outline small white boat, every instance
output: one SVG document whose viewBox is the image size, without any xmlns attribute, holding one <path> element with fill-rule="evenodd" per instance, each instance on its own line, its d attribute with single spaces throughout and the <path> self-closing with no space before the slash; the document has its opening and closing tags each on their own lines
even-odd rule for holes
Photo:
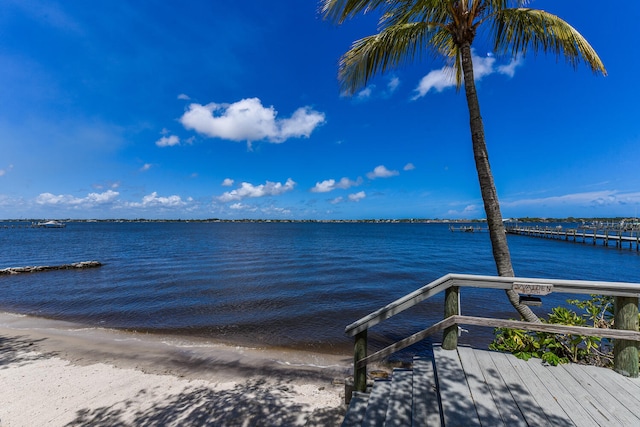
<svg viewBox="0 0 640 427">
<path fill-rule="evenodd" d="M 50 220 L 52 221 L 40 222 L 36 223 L 36 227 L 45 228 L 63 228 L 67 225 L 66 224 L 58 221 Z"/>
</svg>

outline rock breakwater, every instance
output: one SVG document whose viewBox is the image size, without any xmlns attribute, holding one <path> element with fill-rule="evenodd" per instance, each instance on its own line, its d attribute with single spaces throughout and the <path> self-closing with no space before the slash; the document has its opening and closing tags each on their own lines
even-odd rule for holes
<svg viewBox="0 0 640 427">
<path fill-rule="evenodd" d="M 96 268 L 102 266 L 102 263 L 98 261 L 85 261 L 75 263 L 59 265 L 55 266 L 35 266 L 15 267 L 11 267 L 3 269 L 0 269 L 0 275 L 8 275 L 25 273 L 29 273 L 49 271 L 60 270 L 79 269 Z"/>
</svg>

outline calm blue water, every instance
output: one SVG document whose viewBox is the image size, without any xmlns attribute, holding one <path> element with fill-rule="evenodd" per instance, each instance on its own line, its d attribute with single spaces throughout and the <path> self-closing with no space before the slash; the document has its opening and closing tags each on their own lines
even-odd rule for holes
<svg viewBox="0 0 640 427">
<path fill-rule="evenodd" d="M 344 335 L 344 326 L 447 273 L 496 274 L 487 233 L 451 233 L 445 224 L 365 224 L 281 223 L 69 223 L 65 229 L 0 229 L 0 268 L 32 265 L 53 265 L 92 260 L 101 261 L 105 266 L 95 269 L 0 276 L 0 311 L 73 321 L 94 326 L 204 337 L 231 343 L 280 346 L 330 352 L 350 352 L 351 340 Z M 517 276 L 529 277 L 640 282 L 640 254 L 635 251 L 519 236 L 508 237 Z M 375 347 L 425 328 L 443 317 L 442 295 L 401 315 L 395 323 L 380 325 L 369 333 Z M 516 317 L 502 291 L 466 291 L 462 295 L 463 314 L 474 315 Z M 490 341 L 492 330 L 479 329 L 464 335 L 462 340 L 475 343 Z M 568 295 L 546 296 L 542 314 L 564 301 Z"/>
</svg>

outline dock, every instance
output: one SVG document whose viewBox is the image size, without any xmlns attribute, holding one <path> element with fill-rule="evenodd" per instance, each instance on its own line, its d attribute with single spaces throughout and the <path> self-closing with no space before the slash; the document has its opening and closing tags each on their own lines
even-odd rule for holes
<svg viewBox="0 0 640 427">
<path fill-rule="evenodd" d="M 566 229 L 560 226 L 552 227 L 528 226 L 519 226 L 507 225 L 505 229 L 508 234 L 513 234 L 534 237 L 563 240 L 568 241 L 595 245 L 600 244 L 607 247 L 614 247 L 619 249 L 628 248 L 633 250 L 640 251 L 640 232 L 636 230 L 626 231 L 621 229 L 599 228 L 576 228 Z"/>
<path fill-rule="evenodd" d="M 454 232 L 488 232 L 488 227 L 477 226 L 469 225 L 454 226 L 450 225 L 449 227 L 449 231 Z"/>
<path fill-rule="evenodd" d="M 371 425 L 420 426 L 633 426 L 640 425 L 640 379 L 624 377 L 606 368 L 573 364 L 550 366 L 543 364 L 540 359 L 521 360 L 510 354 L 461 346 L 454 350 L 444 350 L 435 344 L 431 355 L 416 357 L 412 369 L 396 369 L 389 379 L 376 380 L 367 393 L 355 393 L 342 427 Z"/>
</svg>

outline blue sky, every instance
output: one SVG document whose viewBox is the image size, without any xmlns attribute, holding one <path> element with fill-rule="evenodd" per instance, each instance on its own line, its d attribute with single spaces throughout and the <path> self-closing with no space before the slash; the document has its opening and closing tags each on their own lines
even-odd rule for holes
<svg viewBox="0 0 640 427">
<path fill-rule="evenodd" d="M 354 19 L 340 26 L 321 20 L 316 1 L 164 1 L 4 0 L 0 5 L 0 218 L 269 218 L 273 219 L 484 218 L 471 147 L 465 98 L 443 79 L 443 63 L 425 55 L 424 60 L 378 77 L 354 97 L 341 96 L 337 78 L 337 61 L 354 40 L 376 32 L 375 16 Z M 554 56 L 532 55 L 516 60 L 497 57 L 479 43 L 475 48 L 476 77 L 491 162 L 504 217 L 637 216 L 640 205 L 640 89 L 637 84 L 640 57 L 639 8 L 589 1 L 575 2 L 534 1 L 531 5 L 558 14 L 579 30 L 602 57 L 609 76 L 595 76 L 583 64 L 576 70 Z"/>
</svg>

